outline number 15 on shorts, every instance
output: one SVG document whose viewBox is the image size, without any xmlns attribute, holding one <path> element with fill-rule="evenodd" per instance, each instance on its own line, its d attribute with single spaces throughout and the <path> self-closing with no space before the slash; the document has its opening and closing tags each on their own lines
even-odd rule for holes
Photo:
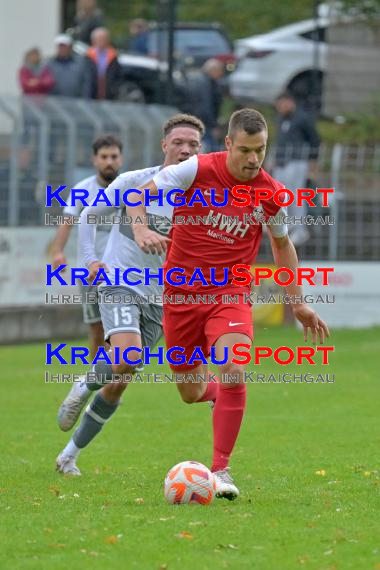
<svg viewBox="0 0 380 570">
<path fill-rule="evenodd" d="M 131 307 L 127 306 L 115 306 L 113 308 L 114 322 L 114 326 L 117 327 L 121 325 L 128 326 L 132 324 L 132 322 Z"/>
</svg>

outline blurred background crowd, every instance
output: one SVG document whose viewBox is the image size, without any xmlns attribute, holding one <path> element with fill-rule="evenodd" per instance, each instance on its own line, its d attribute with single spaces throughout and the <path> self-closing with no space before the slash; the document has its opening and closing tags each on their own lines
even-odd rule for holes
<svg viewBox="0 0 380 570">
<path fill-rule="evenodd" d="M 73 183 L 87 169 L 91 139 L 106 129 L 124 130 L 127 167 L 141 167 L 157 155 L 147 149 L 134 131 L 148 135 L 147 115 L 152 114 L 151 137 L 156 145 L 155 123 L 164 120 L 169 108 L 196 114 L 206 125 L 203 152 L 223 149 L 228 118 L 234 109 L 247 105 L 254 106 L 263 112 L 269 122 L 271 147 L 266 164 L 267 169 L 282 176 L 286 184 L 312 187 L 327 182 L 324 170 L 330 170 L 330 183 L 344 172 L 344 162 L 364 168 L 377 168 L 377 144 L 380 138 L 380 75 L 378 71 L 380 36 L 379 0 L 345 0 L 323 3 L 316 0 L 301 0 L 292 11 L 280 8 L 272 0 L 264 7 L 254 0 L 248 8 L 245 0 L 210 2 L 205 7 L 195 6 L 188 0 L 135 0 L 121 4 L 113 0 L 39 0 L 29 15 L 35 26 L 43 19 L 43 29 L 25 23 L 25 30 L 34 41 L 27 45 L 26 34 L 19 34 L 26 48 L 18 69 L 11 68 L 16 54 L 2 52 L 0 62 L 5 80 L 0 90 L 0 158 L 4 158 L 1 168 L 21 197 L 23 193 L 23 179 L 28 178 L 41 185 L 49 175 L 54 181 L 64 174 L 65 183 Z M 42 216 L 25 216 L 21 205 L 16 212 L 16 197 L 4 197 L 0 213 L 0 221 L 9 225 L 37 222 Z M 15 122 L 15 113 L 8 95 L 17 92 L 23 95 L 17 115 L 17 139 L 7 140 L 6 117 Z M 6 0 L 0 0 L 9 14 L 9 29 L 15 24 L 16 9 Z M 28 197 L 30 204 L 38 202 L 38 190 Z M 32 167 L 37 161 L 41 176 L 32 175 Z M 300 242 L 308 240 L 310 232 L 304 232 Z M 126 124 L 115 126 L 116 115 Z M 8 190 L 0 182 L 0 195 Z M 323 149 L 330 145 L 330 159 Z M 136 137 L 133 149 L 128 138 Z M 7 78 L 17 78 L 13 86 Z"/>
<path fill-rule="evenodd" d="M 230 106 L 250 104 L 274 106 L 278 95 L 289 91 L 300 104 L 315 115 L 344 122 L 346 118 L 353 121 L 352 115 L 378 105 L 379 80 L 377 66 L 379 51 L 379 0 L 350 0 L 322 3 L 317 0 L 302 0 L 292 12 L 260 7 L 254 2 L 248 7 L 240 0 L 232 6 L 230 2 L 209 2 L 207 8 L 191 10 L 189 0 L 136 0 L 121 5 L 111 0 L 60 0 L 60 32 L 52 43 L 50 53 L 41 54 L 37 40 L 26 52 L 19 73 L 20 88 L 24 94 L 39 94 L 136 102 L 173 104 L 184 110 L 203 112 L 207 120 L 219 123 L 223 100 L 228 98 Z M 208 93 L 199 102 L 200 86 Z"/>
</svg>

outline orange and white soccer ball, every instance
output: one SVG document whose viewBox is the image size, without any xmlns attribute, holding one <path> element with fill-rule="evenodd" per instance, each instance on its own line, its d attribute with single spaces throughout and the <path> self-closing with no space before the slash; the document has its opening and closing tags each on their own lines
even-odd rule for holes
<svg viewBox="0 0 380 570">
<path fill-rule="evenodd" d="M 182 504 L 197 503 L 205 505 L 210 504 L 213 500 L 215 496 L 216 485 L 214 475 L 207 467 L 200 463 L 193 461 L 186 461 L 177 464 L 170 469 L 165 479 L 164 488 L 165 497 L 170 504 Z"/>
</svg>

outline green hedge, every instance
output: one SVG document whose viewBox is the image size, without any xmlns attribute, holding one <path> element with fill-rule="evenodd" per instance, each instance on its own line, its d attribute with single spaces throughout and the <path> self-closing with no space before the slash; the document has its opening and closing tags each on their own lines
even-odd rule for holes
<svg viewBox="0 0 380 570">
<path fill-rule="evenodd" d="M 293 0 L 290 7 L 287 3 L 276 0 L 225 0 L 210 0 L 199 5 L 191 0 L 177 0 L 177 19 L 183 21 L 221 22 L 232 39 L 236 39 L 268 31 L 274 28 L 299 20 L 312 17 L 314 0 Z M 120 0 L 104 0 L 97 2 L 105 13 L 108 24 L 116 36 L 128 35 L 128 21 L 137 17 L 142 17 L 152 21 L 157 19 L 157 2 L 153 0 L 136 0 L 120 2 Z"/>
</svg>

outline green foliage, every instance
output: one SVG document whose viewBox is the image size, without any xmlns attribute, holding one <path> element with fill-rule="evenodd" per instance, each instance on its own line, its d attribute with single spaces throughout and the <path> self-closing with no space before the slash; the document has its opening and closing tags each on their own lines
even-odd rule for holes
<svg viewBox="0 0 380 570">
<path fill-rule="evenodd" d="M 379 143 L 380 139 L 380 94 L 369 102 L 365 112 L 350 113 L 343 117 L 337 122 L 321 120 L 318 125 L 321 135 L 323 141 L 327 143 L 360 144 L 364 144 Z"/>
<path fill-rule="evenodd" d="M 220 22 L 232 39 L 242 38 L 247 36 L 266 32 L 276 27 L 307 18 L 313 17 L 313 0 L 293 0 L 290 9 L 289 4 L 275 0 L 268 0 L 264 3 L 260 0 L 212 0 L 196 3 L 191 0 L 177 0 L 177 20 L 185 21 Z M 129 2 L 121 2 L 117 0 L 103 0 L 98 2 L 106 15 L 107 23 L 111 28 L 115 36 L 128 35 L 128 22 L 133 18 L 142 17 L 152 21 L 156 20 L 160 4 L 154 0 L 136 0 Z"/>
<path fill-rule="evenodd" d="M 245 0 L 212 0 L 208 2 L 196 4 L 189 0 L 179 0 L 178 5 L 178 19 L 183 20 L 218 21 L 223 24 L 232 39 L 236 39 L 266 32 L 274 28 L 299 20 L 312 17 L 313 9 L 313 0 L 294 0 L 290 11 L 288 3 L 269 0 L 265 2 L 254 0 L 249 1 Z"/>
<path fill-rule="evenodd" d="M 376 19 L 380 17 L 380 0 L 341 0 L 342 8 L 342 12 L 353 13 L 363 16 L 369 20 Z"/>
</svg>

